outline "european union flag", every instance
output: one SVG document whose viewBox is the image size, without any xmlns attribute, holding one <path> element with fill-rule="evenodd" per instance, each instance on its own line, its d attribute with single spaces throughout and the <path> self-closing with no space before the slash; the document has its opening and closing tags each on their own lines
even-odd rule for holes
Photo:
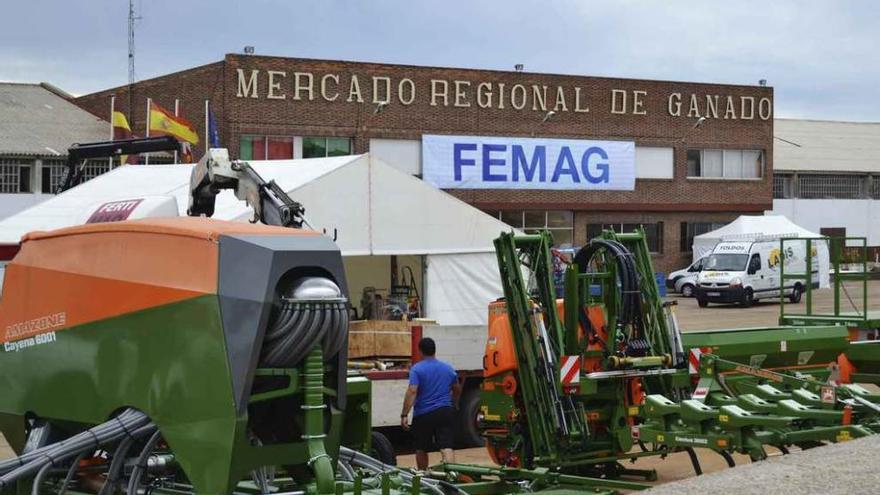
<svg viewBox="0 0 880 495">
<path fill-rule="evenodd" d="M 209 143 L 211 148 L 217 148 L 221 147 L 220 144 L 219 126 L 218 125 L 213 111 L 209 109 L 208 112 L 208 133 Z"/>
</svg>

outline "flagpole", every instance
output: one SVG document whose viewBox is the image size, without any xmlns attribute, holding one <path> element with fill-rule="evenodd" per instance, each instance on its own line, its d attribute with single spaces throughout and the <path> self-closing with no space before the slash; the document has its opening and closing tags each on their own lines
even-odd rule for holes
<svg viewBox="0 0 880 495">
<path fill-rule="evenodd" d="M 114 134 L 113 119 L 115 111 L 115 101 L 116 97 L 114 93 L 110 98 L 110 141 L 114 141 Z M 113 165 L 113 159 L 112 155 L 109 159 L 109 167 L 112 171 Z"/>
<path fill-rule="evenodd" d="M 174 111 L 175 118 L 179 116 L 179 99 L 175 98 Z M 173 163 L 176 164 L 178 163 L 178 152 L 176 149 L 174 152 L 174 158 Z"/>
<path fill-rule="evenodd" d="M 204 119 L 205 141 L 205 153 L 207 154 L 209 150 L 210 142 L 210 136 L 209 113 L 209 101 L 207 98 L 205 101 L 205 115 Z"/>
<path fill-rule="evenodd" d="M 148 97 L 146 101 L 147 101 L 146 112 L 147 110 L 146 127 L 146 137 L 150 136 L 151 112 L 151 98 Z M 149 166 L 149 157 L 150 157 L 149 153 L 145 153 L 145 164 Z"/>
</svg>

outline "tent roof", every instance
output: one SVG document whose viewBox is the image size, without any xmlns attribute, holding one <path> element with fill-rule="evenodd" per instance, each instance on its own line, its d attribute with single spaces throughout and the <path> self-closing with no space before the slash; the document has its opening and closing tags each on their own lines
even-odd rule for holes
<svg viewBox="0 0 880 495">
<path fill-rule="evenodd" d="M 819 234 L 810 231 L 796 224 L 783 215 L 748 216 L 742 215 L 732 222 L 718 229 L 694 237 L 694 242 L 709 240 L 720 240 L 727 237 L 732 237 L 735 241 L 735 236 L 744 235 L 784 235 L 791 234 L 801 237 L 819 237 Z"/>
<path fill-rule="evenodd" d="M 367 155 L 301 160 L 251 161 L 251 165 L 265 180 L 273 180 L 294 199 L 304 204 L 308 223 L 315 229 L 337 235 L 337 242 L 345 255 L 489 252 L 493 250 L 492 242 L 499 232 L 510 230 L 509 226 L 432 186 Z M 106 202 L 155 197 L 175 197 L 180 216 L 186 214 L 191 165 L 132 165 L 120 167 L 26 210 L 0 221 L 0 244 L 15 244 L 26 232 L 61 228 L 82 223 L 92 210 Z M 217 196 L 214 219 L 250 221 L 253 211 L 228 190 Z"/>
</svg>

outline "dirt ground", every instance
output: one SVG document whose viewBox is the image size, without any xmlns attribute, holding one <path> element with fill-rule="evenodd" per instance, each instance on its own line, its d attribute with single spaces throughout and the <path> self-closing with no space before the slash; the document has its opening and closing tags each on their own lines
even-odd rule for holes
<svg viewBox="0 0 880 495">
<path fill-rule="evenodd" d="M 678 302 L 676 313 L 680 328 L 685 332 L 712 329 L 762 327 L 777 326 L 780 313 L 778 297 L 758 302 L 750 308 L 742 308 L 736 305 L 721 305 L 711 304 L 706 308 L 700 308 L 695 298 L 685 298 L 678 295 L 671 295 L 666 299 Z M 840 306 L 842 312 L 862 312 L 863 291 L 860 283 L 846 282 L 846 292 L 842 291 Z M 833 313 L 833 291 L 829 289 L 815 289 L 812 295 L 813 312 Z M 880 281 L 868 281 L 868 294 L 869 310 L 880 310 Z M 795 305 L 787 302 L 784 307 L 786 313 L 794 314 L 806 312 L 806 297 L 805 294 L 800 303 Z"/>
<path fill-rule="evenodd" d="M 648 457 L 639 459 L 634 463 L 623 463 L 631 469 L 657 470 L 658 480 L 649 484 L 656 485 L 689 478 L 695 475 L 692 465 L 686 453 L 682 452 L 671 455 L 663 459 L 659 457 Z M 493 465 L 484 448 L 474 448 L 455 451 L 455 462 L 483 465 Z M 703 473 L 717 472 L 727 468 L 727 464 L 721 456 L 707 450 L 697 449 L 697 453 Z M 397 458 L 399 466 L 408 467 L 415 467 L 415 455 L 402 455 Z M 737 465 L 750 463 L 748 456 L 734 454 Z M 439 453 L 431 453 L 428 460 L 432 464 L 439 463 L 441 459 Z M 778 455 L 772 448 L 768 450 L 768 455 Z M 644 481 L 638 479 L 634 479 L 631 481 Z"/>
<path fill-rule="evenodd" d="M 760 302 L 750 308 L 742 308 L 730 305 L 711 305 L 707 308 L 699 308 L 695 299 L 672 295 L 667 299 L 677 301 L 678 305 L 676 313 L 680 327 L 684 332 L 711 329 L 732 328 L 768 327 L 778 325 L 780 305 L 775 301 Z M 686 453 L 676 453 L 664 459 L 652 457 L 637 460 L 631 467 L 639 469 L 656 469 L 659 477 L 657 484 L 693 477 L 694 472 Z M 726 469 L 726 464 L 720 456 L 709 451 L 698 449 L 698 455 L 704 474 Z M 477 448 L 456 451 L 456 461 L 479 464 L 491 464 L 484 448 Z M 813 295 L 814 311 L 824 311 L 831 312 L 833 307 L 833 295 L 831 290 L 816 290 Z M 880 281 L 871 281 L 868 287 L 868 302 L 875 301 L 870 309 L 880 309 Z M 860 312 L 862 295 L 860 285 L 850 283 L 848 287 L 849 295 Z M 13 453 L 0 434 L 0 459 L 11 457 Z M 414 455 L 400 455 L 397 462 L 402 466 L 415 466 Z M 785 305 L 792 312 L 803 312 L 805 307 L 805 300 L 797 305 Z M 853 311 L 853 307 L 845 295 L 842 298 L 841 306 L 844 311 Z M 748 458 L 744 456 L 735 456 L 737 464 L 748 463 Z M 433 452 L 430 463 L 440 462 L 439 454 Z"/>
</svg>

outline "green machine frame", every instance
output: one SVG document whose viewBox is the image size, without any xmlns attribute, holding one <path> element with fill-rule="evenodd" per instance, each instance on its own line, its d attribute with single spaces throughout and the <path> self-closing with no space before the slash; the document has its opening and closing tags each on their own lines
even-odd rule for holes
<svg viewBox="0 0 880 495">
<path fill-rule="evenodd" d="M 780 264 L 780 325 L 795 325 L 799 326 L 820 325 L 839 325 L 863 331 L 880 329 L 880 313 L 872 313 L 868 306 L 868 282 L 870 275 L 867 265 L 867 239 L 863 237 L 813 237 L 809 238 L 780 238 L 780 250 L 782 258 L 786 256 L 787 248 L 797 243 L 805 244 L 806 267 L 811 267 L 813 260 L 813 247 L 820 242 L 827 243 L 832 271 L 830 275 L 833 292 L 833 308 L 831 313 L 817 311 L 814 307 L 812 274 L 803 272 L 793 273 L 786 273 L 784 259 Z M 804 312 L 792 312 L 792 304 L 786 304 L 785 293 L 786 282 L 801 283 L 804 288 Z M 841 267 L 841 259 L 845 248 L 860 253 L 859 260 L 856 264 L 861 266 L 859 271 L 842 272 Z M 860 309 L 850 297 L 844 284 L 846 282 L 857 282 L 861 285 Z M 842 306 L 842 293 L 846 294 L 847 299 L 853 307 L 853 311 L 843 311 Z"/>
</svg>

